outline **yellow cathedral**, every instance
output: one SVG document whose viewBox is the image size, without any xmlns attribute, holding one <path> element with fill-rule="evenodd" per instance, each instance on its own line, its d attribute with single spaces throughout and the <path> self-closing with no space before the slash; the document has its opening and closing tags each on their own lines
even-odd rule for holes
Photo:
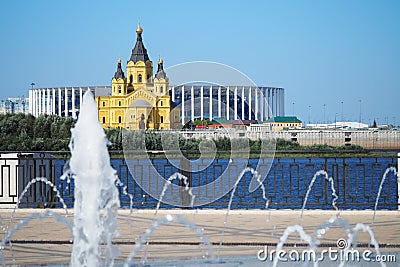
<svg viewBox="0 0 400 267">
<path fill-rule="evenodd" d="M 142 29 L 139 24 L 136 30 L 137 35 L 137 39 L 130 58 L 126 65 L 126 77 L 122 68 L 121 59 L 118 60 L 117 69 L 112 80 L 112 91 L 110 96 L 96 96 L 96 101 L 98 109 L 98 116 L 103 128 L 124 128 L 130 130 L 137 130 L 141 129 L 148 130 L 167 130 L 171 129 L 170 115 L 171 111 L 171 99 L 168 92 L 169 80 L 163 68 L 163 62 L 161 58 L 159 59 L 157 73 L 153 76 L 153 64 L 148 55 L 142 40 Z"/>
</svg>

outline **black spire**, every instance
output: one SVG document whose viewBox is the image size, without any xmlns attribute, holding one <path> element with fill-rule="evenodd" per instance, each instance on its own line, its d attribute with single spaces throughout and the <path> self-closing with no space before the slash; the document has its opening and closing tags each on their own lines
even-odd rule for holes
<svg viewBox="0 0 400 267">
<path fill-rule="evenodd" d="M 144 62 L 149 61 L 149 55 L 148 57 L 147 51 L 143 44 L 141 35 L 143 31 L 139 24 L 136 30 L 137 34 L 137 40 L 135 46 L 132 50 L 132 55 L 131 53 L 130 61 L 132 61 L 135 63 L 139 61 L 143 61 Z"/>
<path fill-rule="evenodd" d="M 114 75 L 114 78 L 117 79 L 121 78 L 124 79 L 125 77 L 124 73 L 121 67 L 121 60 L 119 59 L 118 61 L 117 70 Z"/>
<path fill-rule="evenodd" d="M 160 58 L 158 62 L 158 67 L 157 72 L 155 76 L 155 78 L 159 79 L 162 78 L 166 79 L 166 74 L 163 68 L 163 60 Z"/>
</svg>

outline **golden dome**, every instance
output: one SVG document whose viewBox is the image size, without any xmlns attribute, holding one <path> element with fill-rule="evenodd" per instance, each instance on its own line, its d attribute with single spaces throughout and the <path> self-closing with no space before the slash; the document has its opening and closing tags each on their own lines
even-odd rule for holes
<svg viewBox="0 0 400 267">
<path fill-rule="evenodd" d="M 118 64 L 121 64 L 121 59 L 119 57 L 118 62 Z"/>
<path fill-rule="evenodd" d="M 136 30 L 137 34 L 141 34 L 143 31 L 144 30 L 140 27 L 140 23 L 139 21 L 138 26 Z"/>
</svg>

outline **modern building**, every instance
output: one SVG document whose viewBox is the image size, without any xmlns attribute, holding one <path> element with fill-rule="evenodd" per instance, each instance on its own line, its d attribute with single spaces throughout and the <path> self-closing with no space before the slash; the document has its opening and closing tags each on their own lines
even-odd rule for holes
<svg viewBox="0 0 400 267">
<path fill-rule="evenodd" d="M 43 115 L 57 115 L 63 117 L 71 117 L 76 119 L 79 114 L 80 108 L 83 98 L 83 94 L 89 89 L 95 96 L 102 95 L 111 95 L 111 86 L 70 86 L 68 87 L 37 88 L 29 90 L 29 112 L 36 117 Z"/>
<path fill-rule="evenodd" d="M 29 113 L 29 98 L 19 97 L 17 98 L 8 98 L 5 100 L 0 100 L 0 114 L 9 114 L 22 113 L 26 114 Z"/>
<path fill-rule="evenodd" d="M 189 120 L 193 120 L 197 118 L 203 119 L 224 118 L 227 120 L 253 120 L 264 121 L 276 116 L 284 116 L 284 88 L 267 87 L 245 86 L 224 86 L 202 85 L 183 85 L 181 86 L 173 86 L 170 88 L 171 92 L 171 97 L 176 106 L 180 106 L 182 124 L 184 124 Z"/>
<path fill-rule="evenodd" d="M 11 101 L 7 100 L 0 100 L 0 114 L 11 114 L 12 112 L 12 105 Z"/>
<path fill-rule="evenodd" d="M 277 116 L 284 116 L 284 88 L 235 85 L 225 86 L 219 86 L 207 84 L 171 85 L 163 66 L 163 61 L 159 59 L 157 72 L 153 76 L 153 64 L 149 57 L 142 39 L 142 29 L 139 25 L 137 29 L 137 39 L 130 58 L 127 62 L 125 72 L 122 70 L 122 61 L 118 60 L 117 69 L 111 82 L 111 86 L 82 86 L 46 88 L 34 88 L 29 91 L 29 111 L 35 116 L 46 114 L 56 114 L 60 116 L 78 118 L 83 93 L 87 90 L 91 90 L 95 95 L 99 110 L 99 119 L 104 127 L 123 127 L 131 129 L 137 129 L 145 127 L 147 129 L 168 129 L 177 123 L 184 126 L 189 120 L 222 118 L 229 120 L 251 120 L 264 121 Z"/>
</svg>

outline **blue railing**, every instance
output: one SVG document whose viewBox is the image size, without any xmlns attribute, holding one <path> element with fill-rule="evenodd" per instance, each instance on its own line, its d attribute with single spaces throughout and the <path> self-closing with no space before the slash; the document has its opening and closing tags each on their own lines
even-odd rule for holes
<svg viewBox="0 0 400 267">
<path fill-rule="evenodd" d="M 168 177 L 178 172 L 188 177 L 196 208 L 227 208 L 230 196 L 230 190 L 219 196 L 219 192 L 232 188 L 242 170 L 247 167 L 256 169 L 261 176 L 270 208 L 278 209 L 283 208 L 297 209 L 301 208 L 312 177 L 319 170 L 325 170 L 334 181 L 334 186 L 338 196 L 337 205 L 340 209 L 373 209 L 383 174 L 388 167 L 397 167 L 398 158 L 394 154 L 389 156 L 337 157 L 306 157 L 265 159 L 251 159 L 247 161 L 219 158 L 212 160 L 210 166 L 207 159 L 192 161 L 184 159 L 168 159 L 157 156 L 146 160 L 138 159 L 112 159 L 111 164 L 115 169 L 123 186 L 120 186 L 121 207 L 129 208 L 132 196 L 133 208 L 155 208 L 157 204 L 156 196 L 160 194 Z M 43 177 L 55 184 L 65 202 L 71 208 L 73 204 L 74 183 L 60 180 L 68 156 L 57 153 L 19 153 L 15 154 L 2 154 L 0 161 L 0 174 L 1 184 L 0 205 L 15 205 L 19 196 L 29 181 L 36 177 Z M 261 187 L 250 193 L 248 189 L 253 177 L 250 172 L 246 172 L 238 184 L 232 203 L 232 209 L 264 209 L 266 204 Z M 31 186 L 21 199 L 20 207 L 61 207 L 60 201 L 55 192 L 41 181 Z M 321 176 L 317 178 L 309 196 L 306 209 L 332 209 L 332 193 L 329 182 Z M 379 202 L 378 209 L 398 209 L 398 189 L 397 176 L 391 171 L 384 182 Z M 185 190 L 167 187 L 164 199 L 167 204 L 161 204 L 162 208 L 169 208 L 175 205 L 189 207 L 191 198 Z M 224 178 L 211 183 L 223 174 Z M 155 179 L 155 175 L 165 179 Z M 180 169 L 185 164 L 185 171 Z M 181 181 L 173 181 L 175 185 Z"/>
</svg>

